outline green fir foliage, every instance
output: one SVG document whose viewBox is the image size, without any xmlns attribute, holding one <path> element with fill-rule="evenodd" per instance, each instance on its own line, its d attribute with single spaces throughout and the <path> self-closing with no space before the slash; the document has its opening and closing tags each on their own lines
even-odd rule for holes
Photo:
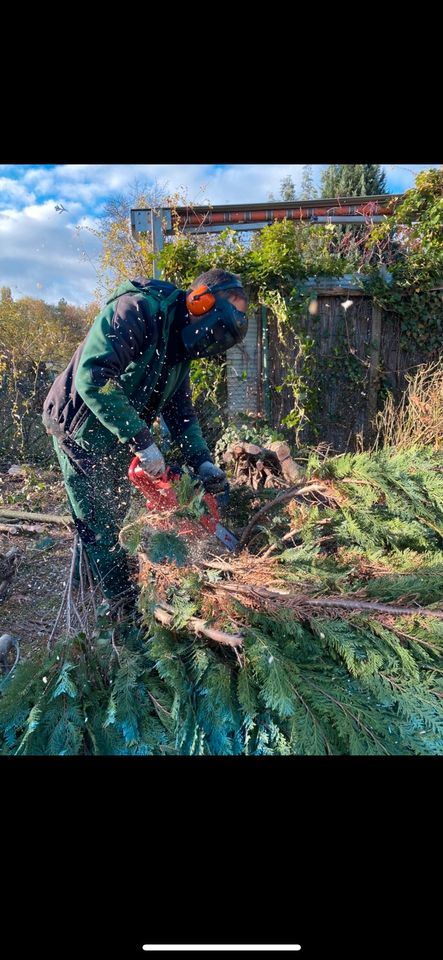
<svg viewBox="0 0 443 960">
<path fill-rule="evenodd" d="M 206 640 L 192 632 L 190 618 L 201 615 L 201 597 L 214 581 L 214 571 L 186 571 L 179 587 L 171 588 L 172 622 L 168 629 L 156 622 L 153 614 L 156 598 L 153 582 L 143 588 L 140 606 L 142 625 L 137 650 L 116 644 L 102 615 L 92 644 L 82 635 L 60 642 L 51 654 L 20 662 L 0 685 L 0 734 L 3 754 L 102 755 L 441 755 L 443 751 L 443 620 L 433 617 L 398 615 L 383 619 L 374 611 L 356 609 L 348 613 L 326 607 L 278 608 L 269 612 L 250 609 L 236 602 L 235 622 L 244 639 L 240 652 Z M 284 587 L 305 597 L 339 595 L 349 598 L 441 608 L 443 581 L 443 477 L 441 455 L 417 448 L 406 451 L 385 450 L 372 454 L 346 454 L 310 464 L 311 475 L 323 480 L 337 496 L 337 505 L 303 504 L 304 520 L 292 546 L 282 551 L 274 571 Z"/>
<path fill-rule="evenodd" d="M 153 563 L 174 562 L 181 567 L 185 564 L 187 553 L 186 545 L 181 537 L 174 533 L 164 532 L 160 532 L 153 535 L 149 543 L 148 555 Z"/>
</svg>

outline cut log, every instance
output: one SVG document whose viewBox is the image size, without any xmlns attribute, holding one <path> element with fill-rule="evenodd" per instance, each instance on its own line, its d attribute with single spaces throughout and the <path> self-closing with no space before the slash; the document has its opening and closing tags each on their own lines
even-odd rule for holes
<svg viewBox="0 0 443 960">
<path fill-rule="evenodd" d="M 288 444 L 281 441 L 270 442 L 265 448 L 253 443 L 237 441 L 229 445 L 223 459 L 226 464 L 230 464 L 233 469 L 235 479 L 238 484 L 251 486 L 254 490 L 278 488 L 287 485 L 292 485 L 300 479 L 302 472 L 292 458 Z"/>
<path fill-rule="evenodd" d="M 41 513 L 36 513 L 19 510 L 12 510 L 4 508 L 0 508 L 0 516 L 7 518 L 40 522 L 72 526 L 73 522 L 72 517 L 67 515 L 60 515 Z"/>
<path fill-rule="evenodd" d="M 280 462 L 283 462 L 286 458 L 290 456 L 290 451 L 289 447 L 286 443 L 279 441 L 274 441 L 269 444 L 268 449 L 274 452 Z"/>
<path fill-rule="evenodd" d="M 245 453 L 249 456 L 255 457 L 259 457 L 263 452 L 262 448 L 254 444 L 250 443 L 244 443 L 243 446 L 244 453 Z"/>
<path fill-rule="evenodd" d="M 284 479 L 288 482 L 292 484 L 297 482 L 300 478 L 300 469 L 292 458 L 288 456 L 281 464 L 281 468 Z"/>
</svg>

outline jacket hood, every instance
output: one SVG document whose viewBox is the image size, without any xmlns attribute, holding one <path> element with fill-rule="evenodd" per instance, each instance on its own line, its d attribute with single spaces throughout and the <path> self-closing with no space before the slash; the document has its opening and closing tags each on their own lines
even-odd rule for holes
<svg viewBox="0 0 443 960">
<path fill-rule="evenodd" d="M 139 293 L 150 288 L 152 292 L 161 290 L 164 296 L 168 296 L 177 289 L 174 284 L 164 281 L 155 280 L 151 278 L 141 277 L 137 277 L 132 280 L 125 281 L 118 286 L 107 301 L 107 305 L 121 296 L 128 293 L 133 294 Z"/>
</svg>

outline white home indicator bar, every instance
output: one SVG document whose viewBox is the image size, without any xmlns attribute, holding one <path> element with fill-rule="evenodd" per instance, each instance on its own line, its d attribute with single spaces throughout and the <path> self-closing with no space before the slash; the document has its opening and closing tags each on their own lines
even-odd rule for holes
<svg viewBox="0 0 443 960">
<path fill-rule="evenodd" d="M 249 952 L 253 951 L 270 952 L 278 951 L 282 952 L 301 951 L 301 944 L 266 944 L 264 945 L 256 944 L 160 944 L 144 944 L 142 950 L 149 951 L 178 951 L 182 952 L 201 951 L 229 951 L 233 952 L 238 951 Z"/>
</svg>

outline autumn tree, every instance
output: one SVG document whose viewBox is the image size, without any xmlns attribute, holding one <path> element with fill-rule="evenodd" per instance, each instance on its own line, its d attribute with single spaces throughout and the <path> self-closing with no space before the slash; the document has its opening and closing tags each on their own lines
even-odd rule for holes
<svg viewBox="0 0 443 960">
<path fill-rule="evenodd" d="M 0 307 L 0 453 L 23 459 L 36 459 L 45 446 L 45 436 L 41 423 L 41 408 L 45 394 L 52 379 L 67 363 L 88 329 L 88 313 L 85 309 L 71 305 L 62 300 L 55 306 L 31 297 L 25 297 L 15 301 L 11 297 L 1 295 Z"/>
</svg>

